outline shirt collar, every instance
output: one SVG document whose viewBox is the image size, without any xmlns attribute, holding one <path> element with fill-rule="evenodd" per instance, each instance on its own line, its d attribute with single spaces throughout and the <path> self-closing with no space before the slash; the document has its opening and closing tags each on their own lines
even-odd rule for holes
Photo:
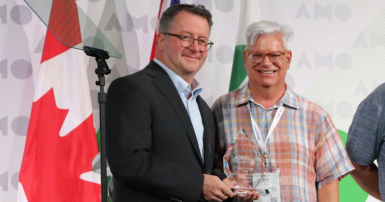
<svg viewBox="0 0 385 202">
<path fill-rule="evenodd" d="M 286 89 L 284 94 L 282 98 L 278 103 L 271 107 L 274 108 L 278 108 L 279 105 L 284 105 L 288 106 L 292 108 L 299 109 L 299 104 L 297 101 L 297 96 L 290 88 L 286 83 Z M 236 99 L 236 103 L 237 107 L 241 105 L 244 105 L 249 103 L 250 102 L 255 102 L 251 93 L 248 87 L 248 85 L 244 85 L 244 86 L 240 88 L 240 91 Z"/>
<path fill-rule="evenodd" d="M 202 87 L 198 81 L 194 78 L 194 79 L 192 82 L 192 86 L 190 87 L 188 83 L 178 75 L 167 67 L 161 62 L 158 59 L 154 58 L 154 62 L 156 62 L 159 66 L 163 68 L 169 76 L 174 84 L 179 94 L 182 95 L 187 98 L 191 91 L 192 95 L 192 99 L 196 99 L 197 96 L 201 93 L 202 89 Z"/>
</svg>

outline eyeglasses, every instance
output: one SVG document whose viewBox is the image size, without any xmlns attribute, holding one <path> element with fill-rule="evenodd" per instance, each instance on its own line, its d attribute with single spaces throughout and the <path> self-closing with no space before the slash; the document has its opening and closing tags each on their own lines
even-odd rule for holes
<svg viewBox="0 0 385 202">
<path fill-rule="evenodd" d="M 247 52 L 249 56 L 250 61 L 256 63 L 261 63 L 265 57 L 266 56 L 267 56 L 270 62 L 275 63 L 281 63 L 283 58 L 282 56 L 286 54 L 287 51 L 277 51 L 268 53 L 264 53 L 256 52 L 247 51 Z"/>
<path fill-rule="evenodd" d="M 194 38 L 190 35 L 184 34 L 186 35 L 181 35 L 169 33 L 163 33 L 164 35 L 168 35 L 176 37 L 180 39 L 180 43 L 182 47 L 188 48 L 193 45 L 196 39 L 198 42 L 198 45 L 205 49 L 199 49 L 202 51 L 208 51 L 214 43 L 204 38 L 197 38 L 197 39 Z"/>
</svg>

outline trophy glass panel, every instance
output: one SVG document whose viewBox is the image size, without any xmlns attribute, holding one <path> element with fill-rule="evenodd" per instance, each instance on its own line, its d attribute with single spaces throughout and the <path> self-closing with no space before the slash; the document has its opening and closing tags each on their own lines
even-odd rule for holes
<svg viewBox="0 0 385 202">
<path fill-rule="evenodd" d="M 234 186 L 233 191 L 236 194 L 247 193 L 245 192 L 253 190 L 253 176 L 256 172 L 256 160 L 258 150 L 253 141 L 244 133 L 243 129 L 241 129 L 231 145 L 228 148 L 223 158 L 224 166 L 224 171 L 227 176 L 234 182 Z"/>
</svg>

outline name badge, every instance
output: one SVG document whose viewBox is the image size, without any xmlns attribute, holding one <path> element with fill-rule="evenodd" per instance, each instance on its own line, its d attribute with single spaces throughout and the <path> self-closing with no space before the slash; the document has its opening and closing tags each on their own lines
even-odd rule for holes
<svg viewBox="0 0 385 202">
<path fill-rule="evenodd" d="M 261 167 L 259 172 L 255 172 L 252 176 L 253 184 L 253 188 L 257 190 L 258 191 L 260 196 L 258 200 L 254 200 L 254 202 L 281 202 L 280 181 L 280 172 L 279 168 L 265 167 Z"/>
</svg>

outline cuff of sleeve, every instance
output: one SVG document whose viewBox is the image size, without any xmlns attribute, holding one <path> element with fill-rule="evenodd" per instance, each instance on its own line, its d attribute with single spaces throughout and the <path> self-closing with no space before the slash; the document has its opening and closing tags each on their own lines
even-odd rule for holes
<svg viewBox="0 0 385 202">
<path fill-rule="evenodd" d="M 339 181 L 341 180 L 350 173 L 353 169 L 351 169 L 344 173 L 339 176 L 337 176 L 333 175 L 323 179 L 323 180 L 318 182 L 317 185 L 317 189 L 319 189 L 323 186 L 329 184 L 333 181 L 337 179 Z"/>
<path fill-rule="evenodd" d="M 227 178 L 227 176 L 224 172 L 219 169 L 214 169 L 213 171 L 213 175 L 217 176 L 217 177 L 221 179 L 219 180 L 222 180 L 226 178 Z"/>
</svg>

